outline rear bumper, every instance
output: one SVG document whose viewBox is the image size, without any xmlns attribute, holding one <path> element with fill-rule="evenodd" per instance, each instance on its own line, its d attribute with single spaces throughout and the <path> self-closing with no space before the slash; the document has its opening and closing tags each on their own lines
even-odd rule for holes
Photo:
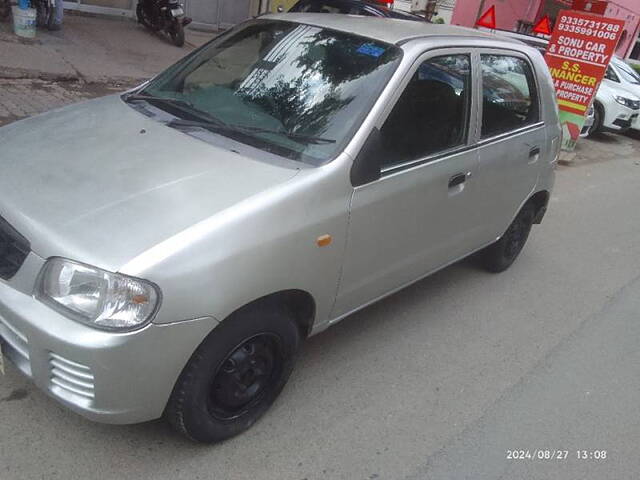
<svg viewBox="0 0 640 480">
<path fill-rule="evenodd" d="M 97 330 L 68 319 L 42 304 L 29 295 L 12 288 L 7 282 L 0 281 L 0 337 L 4 354 L 20 371 L 32 379 L 39 388 L 72 410 L 92 420 L 107 423 L 136 423 L 161 417 L 176 380 L 193 352 L 210 331 L 217 325 L 216 319 L 209 317 L 163 325 L 152 324 L 138 331 L 125 333 L 114 333 Z"/>
</svg>

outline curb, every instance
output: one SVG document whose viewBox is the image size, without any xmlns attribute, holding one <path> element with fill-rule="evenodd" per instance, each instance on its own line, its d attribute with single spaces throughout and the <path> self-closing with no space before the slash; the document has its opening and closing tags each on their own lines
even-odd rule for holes
<svg viewBox="0 0 640 480">
<path fill-rule="evenodd" d="M 558 164 L 564 166 L 572 166 L 575 162 L 577 155 L 575 152 L 560 152 L 559 158 L 558 160 Z"/>
<path fill-rule="evenodd" d="M 72 74 L 68 73 L 62 74 L 32 70 L 3 67 L 0 73 L 0 80 L 39 80 L 52 82 L 69 83 L 102 84 L 138 84 L 147 80 L 147 78 L 125 77 L 84 78 L 77 74 Z"/>
<path fill-rule="evenodd" d="M 8 67 L 3 67 L 0 73 L 0 79 L 36 79 L 48 81 L 65 82 L 77 82 L 82 80 L 77 74 L 64 73 L 60 74 L 56 73 L 38 71 L 36 70 L 20 69 Z"/>
</svg>

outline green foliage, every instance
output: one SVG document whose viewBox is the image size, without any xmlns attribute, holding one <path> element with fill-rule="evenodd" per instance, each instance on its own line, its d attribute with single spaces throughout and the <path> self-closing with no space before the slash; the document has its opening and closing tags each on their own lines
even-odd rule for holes
<svg viewBox="0 0 640 480">
<path fill-rule="evenodd" d="M 435 24 L 445 24 L 445 22 L 443 18 L 437 17 L 439 18 L 437 18 L 432 22 Z"/>
<path fill-rule="evenodd" d="M 636 63 L 630 63 L 630 66 L 635 69 L 639 74 L 640 72 L 640 64 Z"/>
</svg>

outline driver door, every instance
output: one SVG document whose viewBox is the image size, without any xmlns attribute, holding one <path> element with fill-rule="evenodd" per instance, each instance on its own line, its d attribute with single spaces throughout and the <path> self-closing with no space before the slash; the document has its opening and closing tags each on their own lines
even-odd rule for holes
<svg viewBox="0 0 640 480">
<path fill-rule="evenodd" d="M 475 179 L 478 168 L 478 154 L 475 145 L 477 114 L 477 96 L 473 92 L 471 51 L 464 49 L 448 49 L 429 53 L 420 58 L 408 75 L 403 89 L 389 115 L 379 123 L 383 155 L 380 179 L 355 187 L 352 197 L 348 238 L 342 276 L 332 317 L 338 318 L 449 263 L 454 261 L 480 246 L 482 219 L 477 216 L 478 194 Z"/>
</svg>

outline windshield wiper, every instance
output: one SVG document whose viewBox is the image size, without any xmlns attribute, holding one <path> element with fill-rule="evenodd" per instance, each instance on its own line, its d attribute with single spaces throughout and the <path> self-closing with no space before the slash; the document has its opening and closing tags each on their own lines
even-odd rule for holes
<svg viewBox="0 0 640 480">
<path fill-rule="evenodd" d="M 337 140 L 320 137 L 294 133 L 283 130 L 269 129 L 265 128 L 240 125 L 228 124 L 220 120 L 202 121 L 196 121 L 181 119 L 175 119 L 168 123 L 169 126 L 181 127 L 201 127 L 215 132 L 224 131 L 231 131 L 245 134 L 258 133 L 282 135 L 290 139 L 301 143 L 314 144 L 329 144 L 336 143 Z"/>
<path fill-rule="evenodd" d="M 133 93 L 128 95 L 124 96 L 124 101 L 151 101 L 167 103 L 180 105 L 190 107 L 188 108 L 193 108 L 192 104 L 184 100 L 168 97 L 163 97 L 150 95 L 139 93 Z"/>
</svg>

